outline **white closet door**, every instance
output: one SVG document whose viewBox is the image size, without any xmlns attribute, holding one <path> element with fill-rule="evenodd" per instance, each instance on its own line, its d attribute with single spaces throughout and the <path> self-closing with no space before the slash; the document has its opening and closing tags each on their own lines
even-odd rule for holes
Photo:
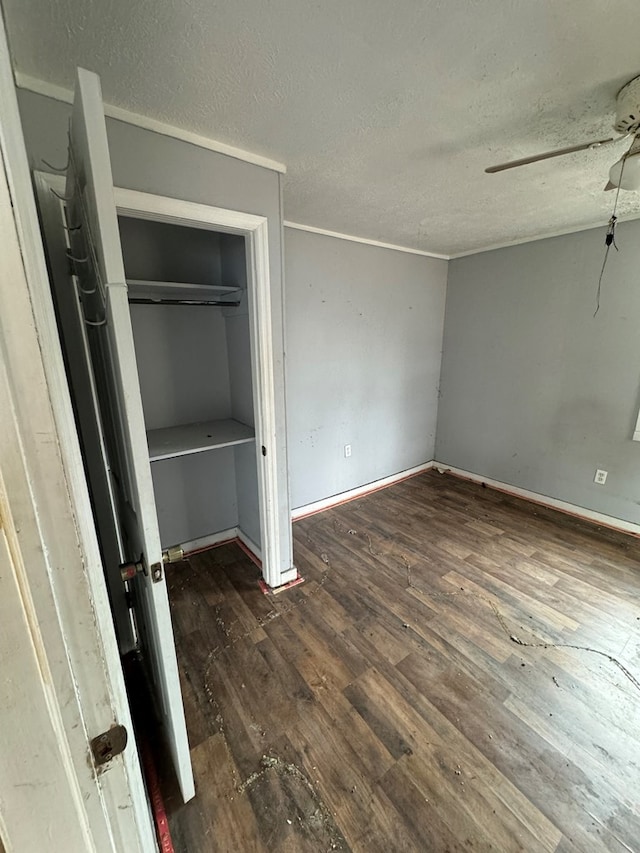
<svg viewBox="0 0 640 853">
<path fill-rule="evenodd" d="M 141 561 L 145 571 L 136 576 L 133 587 L 136 620 L 153 679 L 157 701 L 184 801 L 194 796 L 194 785 L 163 564 L 129 309 L 125 275 L 120 243 L 106 130 L 99 77 L 83 69 L 78 69 L 70 133 L 70 158 L 66 194 L 72 253 L 85 255 L 76 262 L 82 302 L 110 464 L 116 484 L 119 521 L 129 561 Z"/>
</svg>

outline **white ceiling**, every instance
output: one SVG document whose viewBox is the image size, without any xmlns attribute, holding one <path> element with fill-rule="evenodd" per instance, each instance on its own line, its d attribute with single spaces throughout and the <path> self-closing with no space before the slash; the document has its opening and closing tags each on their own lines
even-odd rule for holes
<svg viewBox="0 0 640 853">
<path fill-rule="evenodd" d="M 57 0 L 2 0 L 17 71 L 71 89 L 76 64 L 99 72 L 106 102 L 286 163 L 284 190 L 286 220 L 447 255 L 607 223 L 614 195 L 602 191 L 609 168 L 624 148 L 589 151 L 495 175 L 484 175 L 485 166 L 610 134 L 617 89 L 640 72 L 640 3 L 636 0 L 299 0 Z M 620 193 L 620 215 L 640 217 L 640 193 Z"/>
</svg>

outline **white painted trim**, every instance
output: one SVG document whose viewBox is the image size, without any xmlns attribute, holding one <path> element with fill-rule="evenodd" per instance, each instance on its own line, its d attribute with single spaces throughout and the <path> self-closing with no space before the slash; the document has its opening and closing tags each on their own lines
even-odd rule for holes
<svg viewBox="0 0 640 853">
<path fill-rule="evenodd" d="M 256 231 L 266 224 L 266 217 L 211 206 L 179 199 L 170 198 L 118 187 L 114 187 L 114 196 L 118 214 L 127 216 L 154 220 L 196 227 L 206 227 L 228 233 L 241 233 L 245 235 Z"/>
<path fill-rule="evenodd" d="M 544 495 L 470 472 L 437 462 L 434 462 L 431 466 L 442 473 L 449 473 L 455 476 L 478 483 L 483 483 L 492 488 L 546 507 L 554 509 L 603 526 L 634 535 L 640 536 L 640 525 L 620 519 L 561 500 Z"/>
<path fill-rule="evenodd" d="M 585 520 L 623 532 L 640 536 L 640 525 L 620 519 L 525 489 L 508 484 L 433 460 L 421 465 L 324 499 L 293 509 L 291 515 L 294 521 L 366 495 L 428 470 L 435 469 L 442 473 L 449 474 L 478 483 L 483 483 L 492 488 L 537 504 L 548 507 Z"/>
<path fill-rule="evenodd" d="M 269 586 L 275 587 L 285 583 L 280 567 L 290 560 L 282 551 L 279 511 L 275 394 L 273 363 L 273 345 L 271 328 L 271 295 L 269 283 L 269 265 L 267 223 L 254 231 L 254 239 L 247 241 L 247 268 L 249 280 L 255 284 L 248 289 L 250 333 L 253 376 L 254 413 L 256 432 L 256 452 L 258 460 L 258 484 L 260 495 L 260 530 L 264 551 L 262 566 L 264 579 Z"/>
<path fill-rule="evenodd" d="M 603 218 L 603 221 L 580 226 L 574 226 L 564 229 L 555 230 L 538 235 L 513 240 L 451 254 L 448 260 L 453 260 L 469 256 L 516 246 L 532 242 L 540 241 L 562 236 L 566 236 L 584 231 L 592 230 L 605 229 L 607 225 Z M 640 208 L 637 213 L 618 216 L 618 222 L 631 221 L 640 219 Z"/>
<path fill-rule="evenodd" d="M 260 547 L 246 534 L 239 528 L 237 528 L 237 539 L 262 563 L 262 553 Z"/>
<path fill-rule="evenodd" d="M 286 173 L 286 166 L 282 163 L 262 155 L 252 153 L 228 144 L 214 140 L 194 132 L 175 127 L 165 122 L 105 103 L 104 107 L 105 115 L 113 119 L 163 135 L 170 137 L 264 168 L 281 173 Z M 69 104 L 73 103 L 73 92 L 69 89 L 16 71 L 16 83 L 19 88 Z"/>
<path fill-rule="evenodd" d="M 185 557 L 196 552 L 211 548 L 223 542 L 232 541 L 238 538 L 238 528 L 234 527 L 226 530 L 211 534 L 184 542 L 177 546 L 183 550 Z"/>
<path fill-rule="evenodd" d="M 309 504 L 293 509 L 291 514 L 292 520 L 297 520 L 324 510 L 361 497 L 428 470 L 434 467 L 434 460 L 425 463 L 353 489 L 331 496 Z"/>
<path fill-rule="evenodd" d="M 266 218 L 262 216 L 225 209 L 194 202 L 166 197 L 118 187 L 114 187 L 114 196 L 118 215 L 157 221 L 170 222 L 189 227 L 208 227 L 226 233 L 244 234 L 256 230 L 266 222 Z M 63 194 L 65 187 L 65 177 L 37 170 L 36 175 L 43 177 L 57 193 Z"/>
<path fill-rule="evenodd" d="M 176 547 L 182 548 L 185 557 L 203 550 L 215 547 L 221 543 L 234 542 L 241 542 L 261 563 L 262 559 L 261 550 L 255 542 L 242 531 L 240 527 L 236 526 L 222 531 L 187 541 Z"/>
<path fill-rule="evenodd" d="M 163 135 L 283 174 L 287 171 L 286 164 L 236 147 L 137 113 L 104 103 L 105 115 L 113 119 Z M 355 236 L 290 221 L 283 221 L 285 227 L 393 250 L 447 261 L 504 248 L 605 227 L 606 223 L 601 222 L 555 230 L 541 234 L 512 240 L 450 254 L 441 254 Z M 15 75 L 17 87 L 65 103 L 72 104 L 73 90 L 16 71 Z M 640 219 L 640 210 L 638 213 L 618 216 L 619 222 Z"/>
<path fill-rule="evenodd" d="M 299 577 L 297 568 L 293 566 L 288 570 L 280 574 L 279 577 L 279 586 L 281 587 L 295 580 Z M 277 589 L 277 587 L 271 587 L 271 589 Z"/>
<path fill-rule="evenodd" d="M 183 549 L 184 557 L 186 558 L 197 553 L 217 546 L 223 543 L 241 543 L 248 550 L 258 563 L 262 564 L 262 553 L 257 544 L 238 527 L 234 527 L 223 531 L 205 536 L 182 543 L 179 547 Z M 281 581 L 281 585 L 289 582 L 289 580 Z M 293 578 L 297 577 L 297 570 Z M 289 573 L 286 574 L 288 579 Z"/>
<path fill-rule="evenodd" d="M 284 227 L 349 241 L 416 255 L 428 257 L 436 259 L 449 260 L 449 255 L 435 253 L 423 250 L 416 249 L 383 242 L 372 239 L 354 236 L 289 221 L 283 221 Z"/>
</svg>

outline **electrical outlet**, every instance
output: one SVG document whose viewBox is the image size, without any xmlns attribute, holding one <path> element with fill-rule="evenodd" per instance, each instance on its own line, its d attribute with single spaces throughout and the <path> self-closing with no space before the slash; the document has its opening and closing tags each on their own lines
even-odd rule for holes
<svg viewBox="0 0 640 853">
<path fill-rule="evenodd" d="M 346 444 L 345 446 L 344 444 L 344 454 L 345 458 L 347 458 L 351 457 L 351 446 L 350 444 Z"/>
<path fill-rule="evenodd" d="M 595 473 L 594 483 L 601 485 L 605 485 L 608 473 L 606 470 L 597 469 Z"/>
</svg>

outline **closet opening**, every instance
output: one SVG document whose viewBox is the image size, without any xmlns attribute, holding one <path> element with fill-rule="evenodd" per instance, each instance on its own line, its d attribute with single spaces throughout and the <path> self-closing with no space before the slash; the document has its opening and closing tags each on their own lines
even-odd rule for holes
<svg viewBox="0 0 640 853">
<path fill-rule="evenodd" d="M 254 399 L 245 236 L 120 215 L 118 221 L 128 291 L 131 319 L 161 545 L 165 554 L 192 552 L 239 536 L 257 558 L 261 552 L 260 508 L 256 453 Z"/>
</svg>

